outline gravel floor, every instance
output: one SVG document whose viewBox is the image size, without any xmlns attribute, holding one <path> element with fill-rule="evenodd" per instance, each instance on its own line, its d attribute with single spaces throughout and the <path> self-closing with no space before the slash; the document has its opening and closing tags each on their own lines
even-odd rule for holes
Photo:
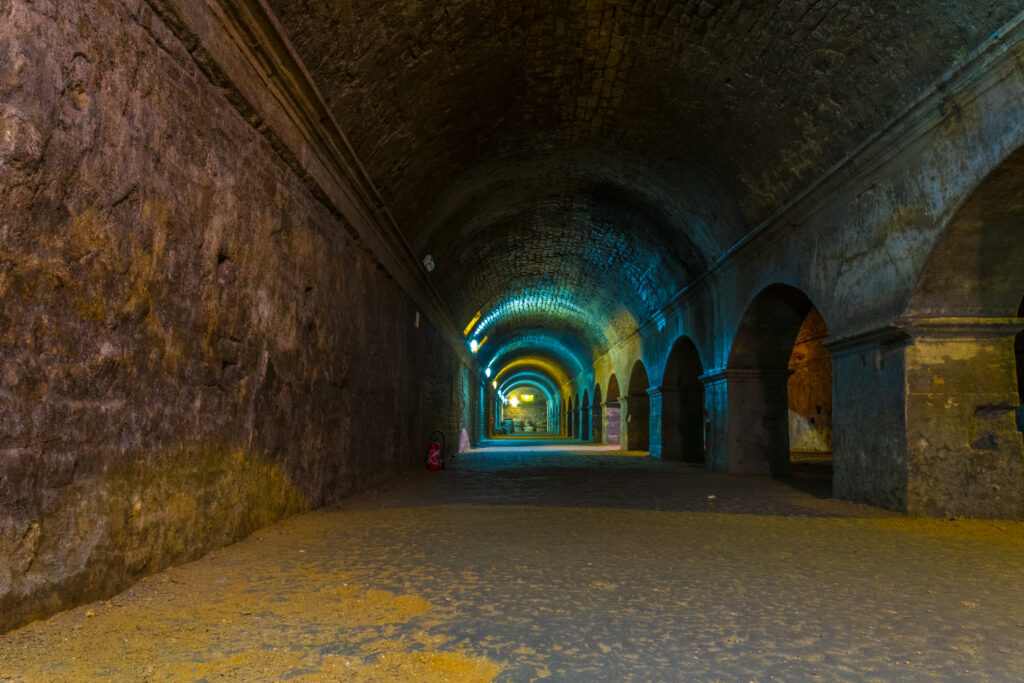
<svg viewBox="0 0 1024 683">
<path fill-rule="evenodd" d="M 1024 680 L 1024 522 L 912 519 L 828 498 L 828 480 L 811 470 L 784 480 L 713 475 L 684 464 L 550 443 L 528 451 L 520 443 L 464 454 L 439 473 L 423 473 L 342 506 L 293 518 L 200 560 L 149 578 L 110 601 L 84 606 L 0 637 L 0 680 L 396 680 L 759 681 Z"/>
</svg>

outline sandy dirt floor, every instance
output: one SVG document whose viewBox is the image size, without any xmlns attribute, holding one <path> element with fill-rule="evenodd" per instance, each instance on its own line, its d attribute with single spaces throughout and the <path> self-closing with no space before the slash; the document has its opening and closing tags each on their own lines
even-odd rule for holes
<svg viewBox="0 0 1024 683">
<path fill-rule="evenodd" d="M 462 454 L 445 472 L 418 475 L 342 506 L 295 517 L 197 561 L 151 577 L 108 601 L 86 605 L 0 637 L 0 681 L 130 680 L 525 681 L 537 680 L 758 681 L 1024 680 L 1024 522 L 911 519 L 828 498 L 828 480 L 812 472 L 782 480 L 713 475 L 685 464 L 549 444 L 531 452 L 509 447 Z"/>
</svg>

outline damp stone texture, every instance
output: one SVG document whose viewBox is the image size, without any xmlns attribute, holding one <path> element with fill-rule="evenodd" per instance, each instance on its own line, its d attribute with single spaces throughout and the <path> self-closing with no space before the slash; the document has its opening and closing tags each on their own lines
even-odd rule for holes
<svg viewBox="0 0 1024 683">
<path fill-rule="evenodd" d="M 0 576 L 0 630 L 121 590 L 138 577 L 199 556 L 296 511 L 318 507 L 380 483 L 417 462 L 430 428 L 454 428 L 460 365 L 447 342 L 425 319 L 416 327 L 417 307 L 336 215 L 326 209 L 253 125 L 243 118 L 146 2 L 88 0 L 81 2 L 0 2 Z"/>
</svg>

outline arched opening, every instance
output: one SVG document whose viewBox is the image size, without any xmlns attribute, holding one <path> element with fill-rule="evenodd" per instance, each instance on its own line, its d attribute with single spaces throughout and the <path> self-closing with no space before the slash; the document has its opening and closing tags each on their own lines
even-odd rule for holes
<svg viewBox="0 0 1024 683">
<path fill-rule="evenodd" d="M 591 437 L 591 430 L 590 423 L 591 415 L 588 392 L 585 390 L 582 398 L 581 409 L 581 423 L 580 438 L 584 441 L 589 441 Z"/>
<path fill-rule="evenodd" d="M 602 423 L 603 425 L 602 414 L 602 401 L 600 385 L 595 385 L 592 412 L 592 438 L 595 443 L 602 443 L 603 436 Z"/>
<path fill-rule="evenodd" d="M 779 476 L 790 472 L 791 446 L 799 448 L 799 458 L 831 462 L 832 376 L 830 355 L 821 342 L 830 336 L 825 321 L 803 292 L 788 285 L 776 284 L 768 287 L 754 298 L 741 322 L 734 341 L 728 364 L 730 403 L 730 470 L 740 472 L 768 472 Z"/>
<path fill-rule="evenodd" d="M 609 380 L 606 402 L 605 421 L 606 444 L 619 446 L 621 443 L 621 408 L 619 402 L 620 391 L 616 376 L 612 374 Z"/>
<path fill-rule="evenodd" d="M 706 430 L 704 385 L 699 379 L 703 372 L 698 350 L 692 340 L 684 336 L 677 340 L 670 353 L 665 372 L 662 388 L 662 457 L 668 459 L 678 459 L 694 463 L 703 463 L 705 459 Z"/>
<path fill-rule="evenodd" d="M 548 407 L 548 398 L 542 388 L 527 384 L 520 384 L 507 393 L 506 399 L 501 408 L 501 422 L 507 433 L 514 434 L 527 434 L 534 435 L 545 434 L 549 433 Z"/>
<path fill-rule="evenodd" d="M 630 377 L 627 402 L 627 450 L 635 450 L 644 451 L 649 450 L 650 438 L 650 397 L 647 391 L 649 387 L 649 379 L 645 368 L 642 362 L 638 360 L 634 365 Z"/>
<path fill-rule="evenodd" d="M 822 343 L 830 337 L 828 328 L 818 310 L 812 307 L 808 313 L 797 335 L 788 365 L 790 373 L 787 385 L 789 428 L 790 463 L 804 469 L 812 469 L 830 472 L 832 457 L 832 367 L 830 354 Z"/>
</svg>

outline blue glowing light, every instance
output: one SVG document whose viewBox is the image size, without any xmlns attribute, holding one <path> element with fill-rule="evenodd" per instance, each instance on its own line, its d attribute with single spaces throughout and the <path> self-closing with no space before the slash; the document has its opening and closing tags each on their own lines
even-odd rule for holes
<svg viewBox="0 0 1024 683">
<path fill-rule="evenodd" d="M 586 314 L 577 304 L 570 300 L 568 294 L 526 294 L 506 301 L 498 305 L 485 317 L 480 321 L 476 334 L 478 335 L 502 318 L 509 316 L 522 315 L 541 312 L 556 314 L 560 317 L 567 317 L 586 320 Z"/>
</svg>

